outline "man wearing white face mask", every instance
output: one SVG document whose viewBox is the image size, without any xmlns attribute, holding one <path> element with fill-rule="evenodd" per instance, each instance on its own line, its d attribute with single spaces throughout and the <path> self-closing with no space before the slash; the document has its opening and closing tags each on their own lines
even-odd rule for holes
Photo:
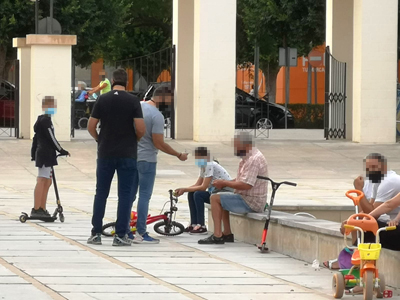
<svg viewBox="0 0 400 300">
<path fill-rule="evenodd" d="M 188 193 L 188 200 L 189 204 L 191 221 L 189 226 L 184 231 L 193 234 L 207 234 L 207 229 L 205 225 L 204 214 L 204 203 L 210 203 L 210 194 L 222 191 L 233 192 L 233 189 L 226 188 L 221 190 L 218 190 L 212 185 L 214 181 L 219 179 L 224 180 L 232 180 L 229 174 L 217 161 L 210 161 L 210 155 L 206 147 L 198 147 L 195 151 L 195 163 L 200 169 L 200 174 L 196 183 L 190 187 L 184 188 L 179 188 L 175 190 L 176 194 L 180 196 L 186 192 Z"/>
</svg>

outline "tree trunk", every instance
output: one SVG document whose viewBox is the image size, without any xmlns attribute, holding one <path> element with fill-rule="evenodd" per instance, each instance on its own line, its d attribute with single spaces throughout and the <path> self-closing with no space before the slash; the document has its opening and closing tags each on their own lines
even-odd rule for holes
<svg viewBox="0 0 400 300">
<path fill-rule="evenodd" d="M 0 45 L 0 80 L 6 78 L 5 71 L 6 62 L 7 48 L 6 46 Z"/>
<path fill-rule="evenodd" d="M 276 102 L 276 88 L 277 76 L 279 72 L 280 68 L 279 66 L 274 67 L 276 66 L 262 70 L 265 75 L 266 79 L 265 81 L 267 94 L 269 95 L 269 100 L 272 104 Z"/>
</svg>

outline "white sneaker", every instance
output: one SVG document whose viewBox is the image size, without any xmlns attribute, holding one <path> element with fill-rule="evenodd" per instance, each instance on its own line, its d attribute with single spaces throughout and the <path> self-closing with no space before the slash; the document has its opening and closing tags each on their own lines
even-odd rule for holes
<svg viewBox="0 0 400 300">
<path fill-rule="evenodd" d="M 134 239 L 130 241 L 132 241 L 132 243 L 137 244 L 141 244 L 143 241 L 143 237 L 138 233 L 137 232 L 134 236 Z"/>
</svg>

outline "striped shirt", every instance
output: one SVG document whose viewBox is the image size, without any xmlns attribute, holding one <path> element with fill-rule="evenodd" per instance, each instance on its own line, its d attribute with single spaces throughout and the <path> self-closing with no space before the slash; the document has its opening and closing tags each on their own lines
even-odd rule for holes
<svg viewBox="0 0 400 300">
<path fill-rule="evenodd" d="M 264 180 L 257 179 L 257 176 L 268 176 L 267 162 L 264 156 L 257 148 L 253 148 L 240 162 L 236 180 L 250 185 L 253 187 L 248 190 L 235 190 L 235 193 L 240 194 L 252 210 L 256 212 L 263 212 L 267 199 L 267 194 L 268 182 Z"/>
</svg>

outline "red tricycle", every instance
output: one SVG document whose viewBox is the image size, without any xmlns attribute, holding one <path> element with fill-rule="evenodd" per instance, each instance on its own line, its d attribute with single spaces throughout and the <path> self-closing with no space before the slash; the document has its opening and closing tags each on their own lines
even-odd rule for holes
<svg viewBox="0 0 400 300">
<path fill-rule="evenodd" d="M 169 202 L 170 204 L 170 209 L 162 214 L 154 216 L 148 215 L 147 219 L 146 224 L 150 224 L 155 222 L 160 221 L 154 225 L 154 229 L 156 233 L 163 235 L 170 236 L 175 236 L 180 234 L 184 232 L 184 227 L 181 223 L 174 221 L 174 214 L 179 210 L 176 206 L 178 199 L 174 194 L 173 190 L 169 190 L 170 200 L 165 203 L 164 206 Z M 105 236 L 113 236 L 115 233 L 115 229 L 116 221 L 111 223 L 105 224 L 102 228 L 102 234 Z M 137 214 L 136 212 L 132 211 L 130 224 L 131 232 L 136 233 Z"/>
</svg>

